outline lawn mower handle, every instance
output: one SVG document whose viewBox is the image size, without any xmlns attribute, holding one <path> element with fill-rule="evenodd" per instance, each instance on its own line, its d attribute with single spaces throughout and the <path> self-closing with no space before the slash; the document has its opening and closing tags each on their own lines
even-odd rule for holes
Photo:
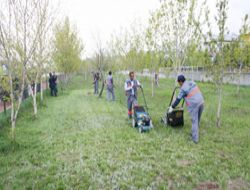
<svg viewBox="0 0 250 190">
<path fill-rule="evenodd" d="M 143 88 L 141 85 L 140 87 L 143 97 L 146 108 L 148 114 L 149 113 L 148 110 L 148 108 L 146 100 L 144 93 Z"/>
<path fill-rule="evenodd" d="M 178 85 L 177 87 L 175 87 L 173 92 L 172 95 L 169 105 L 169 107 L 173 105 L 172 104 L 173 98 L 177 89 L 179 89 Z M 183 99 L 182 106 L 183 108 L 184 102 L 184 101 Z"/>
</svg>

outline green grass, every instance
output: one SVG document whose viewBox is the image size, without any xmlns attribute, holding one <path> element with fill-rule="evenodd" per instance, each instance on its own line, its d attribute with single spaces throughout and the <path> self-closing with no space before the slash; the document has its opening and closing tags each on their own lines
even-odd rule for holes
<svg viewBox="0 0 250 190">
<path fill-rule="evenodd" d="M 160 118 L 166 110 L 173 87 L 173 81 L 161 80 L 160 87 L 156 90 L 154 99 L 151 95 L 150 83 L 148 79 L 141 78 L 155 128 L 148 133 L 139 134 L 135 129 L 131 128 L 127 118 L 124 94 L 122 87 L 122 81 L 116 88 L 117 102 L 107 102 L 104 97 L 100 99 L 93 95 L 90 83 L 83 80 L 78 76 L 65 91 L 56 98 L 46 97 L 45 106 L 40 107 L 37 120 L 32 119 L 31 108 L 22 111 L 17 123 L 16 140 L 14 144 L 10 139 L 10 127 L 0 127 L 0 189 L 143 189 L 166 189 L 170 186 L 174 189 L 194 189 L 200 182 L 211 181 L 218 183 L 221 189 L 227 189 L 228 180 L 240 178 L 246 182 L 250 182 L 250 132 L 250 103 L 249 98 L 250 88 L 242 87 L 240 96 L 235 95 L 236 86 L 225 86 L 223 103 L 222 128 L 215 128 L 215 116 L 217 105 L 216 92 L 211 84 L 198 84 L 204 94 L 206 103 L 201 123 L 199 144 L 193 144 L 188 135 L 192 127 L 186 110 L 185 115 L 185 126 L 179 129 L 165 128 L 160 122 Z M 140 95 L 139 102 L 143 103 Z"/>
</svg>

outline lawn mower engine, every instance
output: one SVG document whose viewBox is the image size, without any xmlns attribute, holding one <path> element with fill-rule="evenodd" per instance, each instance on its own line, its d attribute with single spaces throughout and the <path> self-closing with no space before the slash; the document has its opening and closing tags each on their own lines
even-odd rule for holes
<svg viewBox="0 0 250 190">
<path fill-rule="evenodd" d="M 168 113 L 168 109 L 165 115 L 165 118 L 162 118 L 164 124 L 168 126 L 176 127 L 179 126 L 183 126 L 184 124 L 184 111 L 183 107 L 179 107 L 181 108 L 176 108 L 170 113 Z"/>
<path fill-rule="evenodd" d="M 184 99 L 182 102 L 181 107 L 176 107 L 173 111 L 169 113 L 169 108 L 172 104 L 173 102 L 173 98 L 175 94 L 177 89 L 179 89 L 180 88 L 176 87 L 173 92 L 172 95 L 169 105 L 166 112 L 162 118 L 161 119 L 162 123 L 163 123 L 167 126 L 177 127 L 178 126 L 183 126 L 184 124 L 184 109 L 183 107 L 184 103 Z"/>
<path fill-rule="evenodd" d="M 152 121 L 149 115 L 145 110 L 143 106 L 135 106 L 134 109 L 134 115 L 132 123 L 132 125 L 134 128 L 138 128 L 138 129 L 140 133 L 148 131 L 152 128 L 153 128 Z"/>
</svg>

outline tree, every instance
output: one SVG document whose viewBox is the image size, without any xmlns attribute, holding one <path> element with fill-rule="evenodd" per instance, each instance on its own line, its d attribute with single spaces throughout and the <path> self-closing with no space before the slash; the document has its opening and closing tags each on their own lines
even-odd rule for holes
<svg viewBox="0 0 250 190">
<path fill-rule="evenodd" d="M 145 33 L 145 29 L 138 20 L 134 20 L 130 27 L 126 29 L 121 28 L 119 32 L 118 33 L 114 32 L 111 37 L 111 41 L 108 44 L 109 48 L 111 49 L 110 52 L 113 58 L 118 59 L 117 63 L 117 67 L 119 67 L 119 69 L 130 70 L 143 69 L 148 64 L 145 64 Z"/>
<path fill-rule="evenodd" d="M 55 29 L 54 36 L 55 34 L 54 41 L 54 51 L 52 56 L 53 60 L 57 67 L 58 71 L 64 73 L 65 77 L 65 83 L 66 81 L 67 83 L 69 74 L 75 72 L 80 68 L 81 60 L 81 56 L 84 48 L 80 39 L 77 34 L 76 30 L 74 30 L 70 24 L 69 19 L 70 18 L 66 17 L 63 23 L 56 26 Z"/>
<path fill-rule="evenodd" d="M 169 61 L 177 74 L 180 74 L 181 69 L 185 62 L 187 57 L 187 51 L 190 44 L 195 44 L 199 46 L 201 38 L 201 31 L 199 30 L 199 26 L 202 22 L 201 20 L 204 12 L 203 10 L 205 3 L 199 4 L 197 0 L 162 0 L 160 8 L 155 11 L 151 16 L 149 23 L 149 34 L 151 34 L 147 36 L 152 36 L 149 42 L 149 45 L 160 52 L 161 50 L 165 54 L 164 58 L 171 61 Z"/>
<path fill-rule="evenodd" d="M 43 17 L 37 17 L 37 13 L 39 12 L 39 8 L 38 4 L 42 3 L 42 0 L 3 0 L 1 3 L 2 6 L 0 10 L 0 46 L 2 50 L 0 55 L 7 69 L 8 76 L 10 84 L 11 114 L 12 138 L 15 139 L 15 134 L 16 122 L 20 107 L 22 102 L 25 85 L 27 74 L 27 64 L 31 61 L 35 51 L 37 47 L 38 38 L 42 28 Z"/>
<path fill-rule="evenodd" d="M 240 78 L 242 71 L 242 67 L 243 69 L 245 65 L 246 67 L 250 62 L 249 56 L 250 52 L 250 43 L 247 38 L 247 37 L 249 38 L 250 31 L 249 16 L 248 14 L 244 17 L 242 26 L 239 32 L 240 34 L 237 40 L 236 41 L 235 47 L 235 51 L 233 51 L 234 58 L 236 65 L 237 67 L 238 65 L 238 78 L 237 89 L 237 93 L 239 96 L 240 88 Z"/>
<path fill-rule="evenodd" d="M 1 66 L 0 71 L 0 77 L 1 75 L 0 82 L 0 98 L 1 100 L 4 104 L 4 113 L 6 114 L 7 109 L 6 106 L 6 102 L 10 100 L 10 91 L 9 80 L 8 75 L 5 74 L 3 69 Z"/>
<path fill-rule="evenodd" d="M 40 29 L 36 43 L 36 48 L 32 57 L 31 61 L 28 62 L 27 67 L 27 82 L 29 91 L 33 100 L 33 112 L 35 119 L 37 116 L 37 85 L 40 81 L 40 92 L 41 102 L 43 101 L 42 76 L 44 72 L 47 63 L 51 56 L 50 40 L 51 36 L 51 30 L 53 22 L 53 17 L 52 12 L 53 12 L 51 8 L 48 0 L 42 0 L 44 1 L 39 1 L 37 5 L 38 9 L 36 13 L 36 17 L 39 18 L 40 22 L 41 23 L 37 23 L 40 25 Z"/>
<path fill-rule="evenodd" d="M 230 64 L 230 54 L 228 50 L 228 45 L 225 40 L 225 37 L 228 32 L 226 27 L 226 23 L 228 11 L 228 0 L 217 0 L 216 6 L 217 10 L 217 14 L 215 17 L 215 19 L 219 32 L 217 36 L 214 34 L 211 28 L 210 13 L 208 8 L 206 12 L 207 26 L 208 30 L 206 35 L 204 35 L 206 47 L 213 57 L 213 58 L 210 62 L 210 70 L 213 77 L 213 80 L 217 89 L 218 95 L 218 103 L 216 121 L 216 126 L 219 127 L 221 126 L 221 112 L 222 108 L 223 86 L 223 80 L 225 72 L 226 67 Z"/>
</svg>

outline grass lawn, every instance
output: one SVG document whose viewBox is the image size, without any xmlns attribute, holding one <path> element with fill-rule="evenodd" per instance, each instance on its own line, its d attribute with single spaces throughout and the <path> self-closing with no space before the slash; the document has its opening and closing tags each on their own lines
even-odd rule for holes
<svg viewBox="0 0 250 190">
<path fill-rule="evenodd" d="M 186 110 L 185 113 L 185 127 L 176 129 L 164 127 L 160 122 L 160 118 L 166 110 L 173 88 L 173 81 L 167 80 L 160 80 L 160 87 L 156 89 L 154 98 L 151 97 L 150 80 L 141 78 L 155 128 L 148 133 L 139 134 L 137 130 L 132 128 L 128 121 L 124 93 L 122 89 L 123 84 L 119 83 L 116 88 L 117 102 L 107 102 L 105 98 L 99 99 L 93 95 L 91 85 L 79 77 L 76 77 L 68 88 L 56 98 L 46 97 L 46 105 L 39 108 L 39 116 L 35 121 L 32 117 L 31 108 L 22 111 L 17 123 L 16 143 L 12 143 L 10 139 L 10 126 L 0 127 L 0 189 L 131 189 L 198 189 L 207 186 L 219 189 L 227 189 L 234 187 L 241 189 L 250 189 L 250 103 L 249 98 L 250 88 L 242 87 L 240 96 L 235 95 L 236 87 L 231 85 L 225 86 L 223 105 L 222 122 L 222 128 L 215 128 L 215 119 L 217 104 L 216 92 L 212 84 L 198 84 L 204 95 L 206 103 L 201 123 L 200 134 L 200 141 L 197 145 L 191 142 L 189 135 L 192 126 Z M 143 103 L 140 95 L 139 102 Z"/>
</svg>

